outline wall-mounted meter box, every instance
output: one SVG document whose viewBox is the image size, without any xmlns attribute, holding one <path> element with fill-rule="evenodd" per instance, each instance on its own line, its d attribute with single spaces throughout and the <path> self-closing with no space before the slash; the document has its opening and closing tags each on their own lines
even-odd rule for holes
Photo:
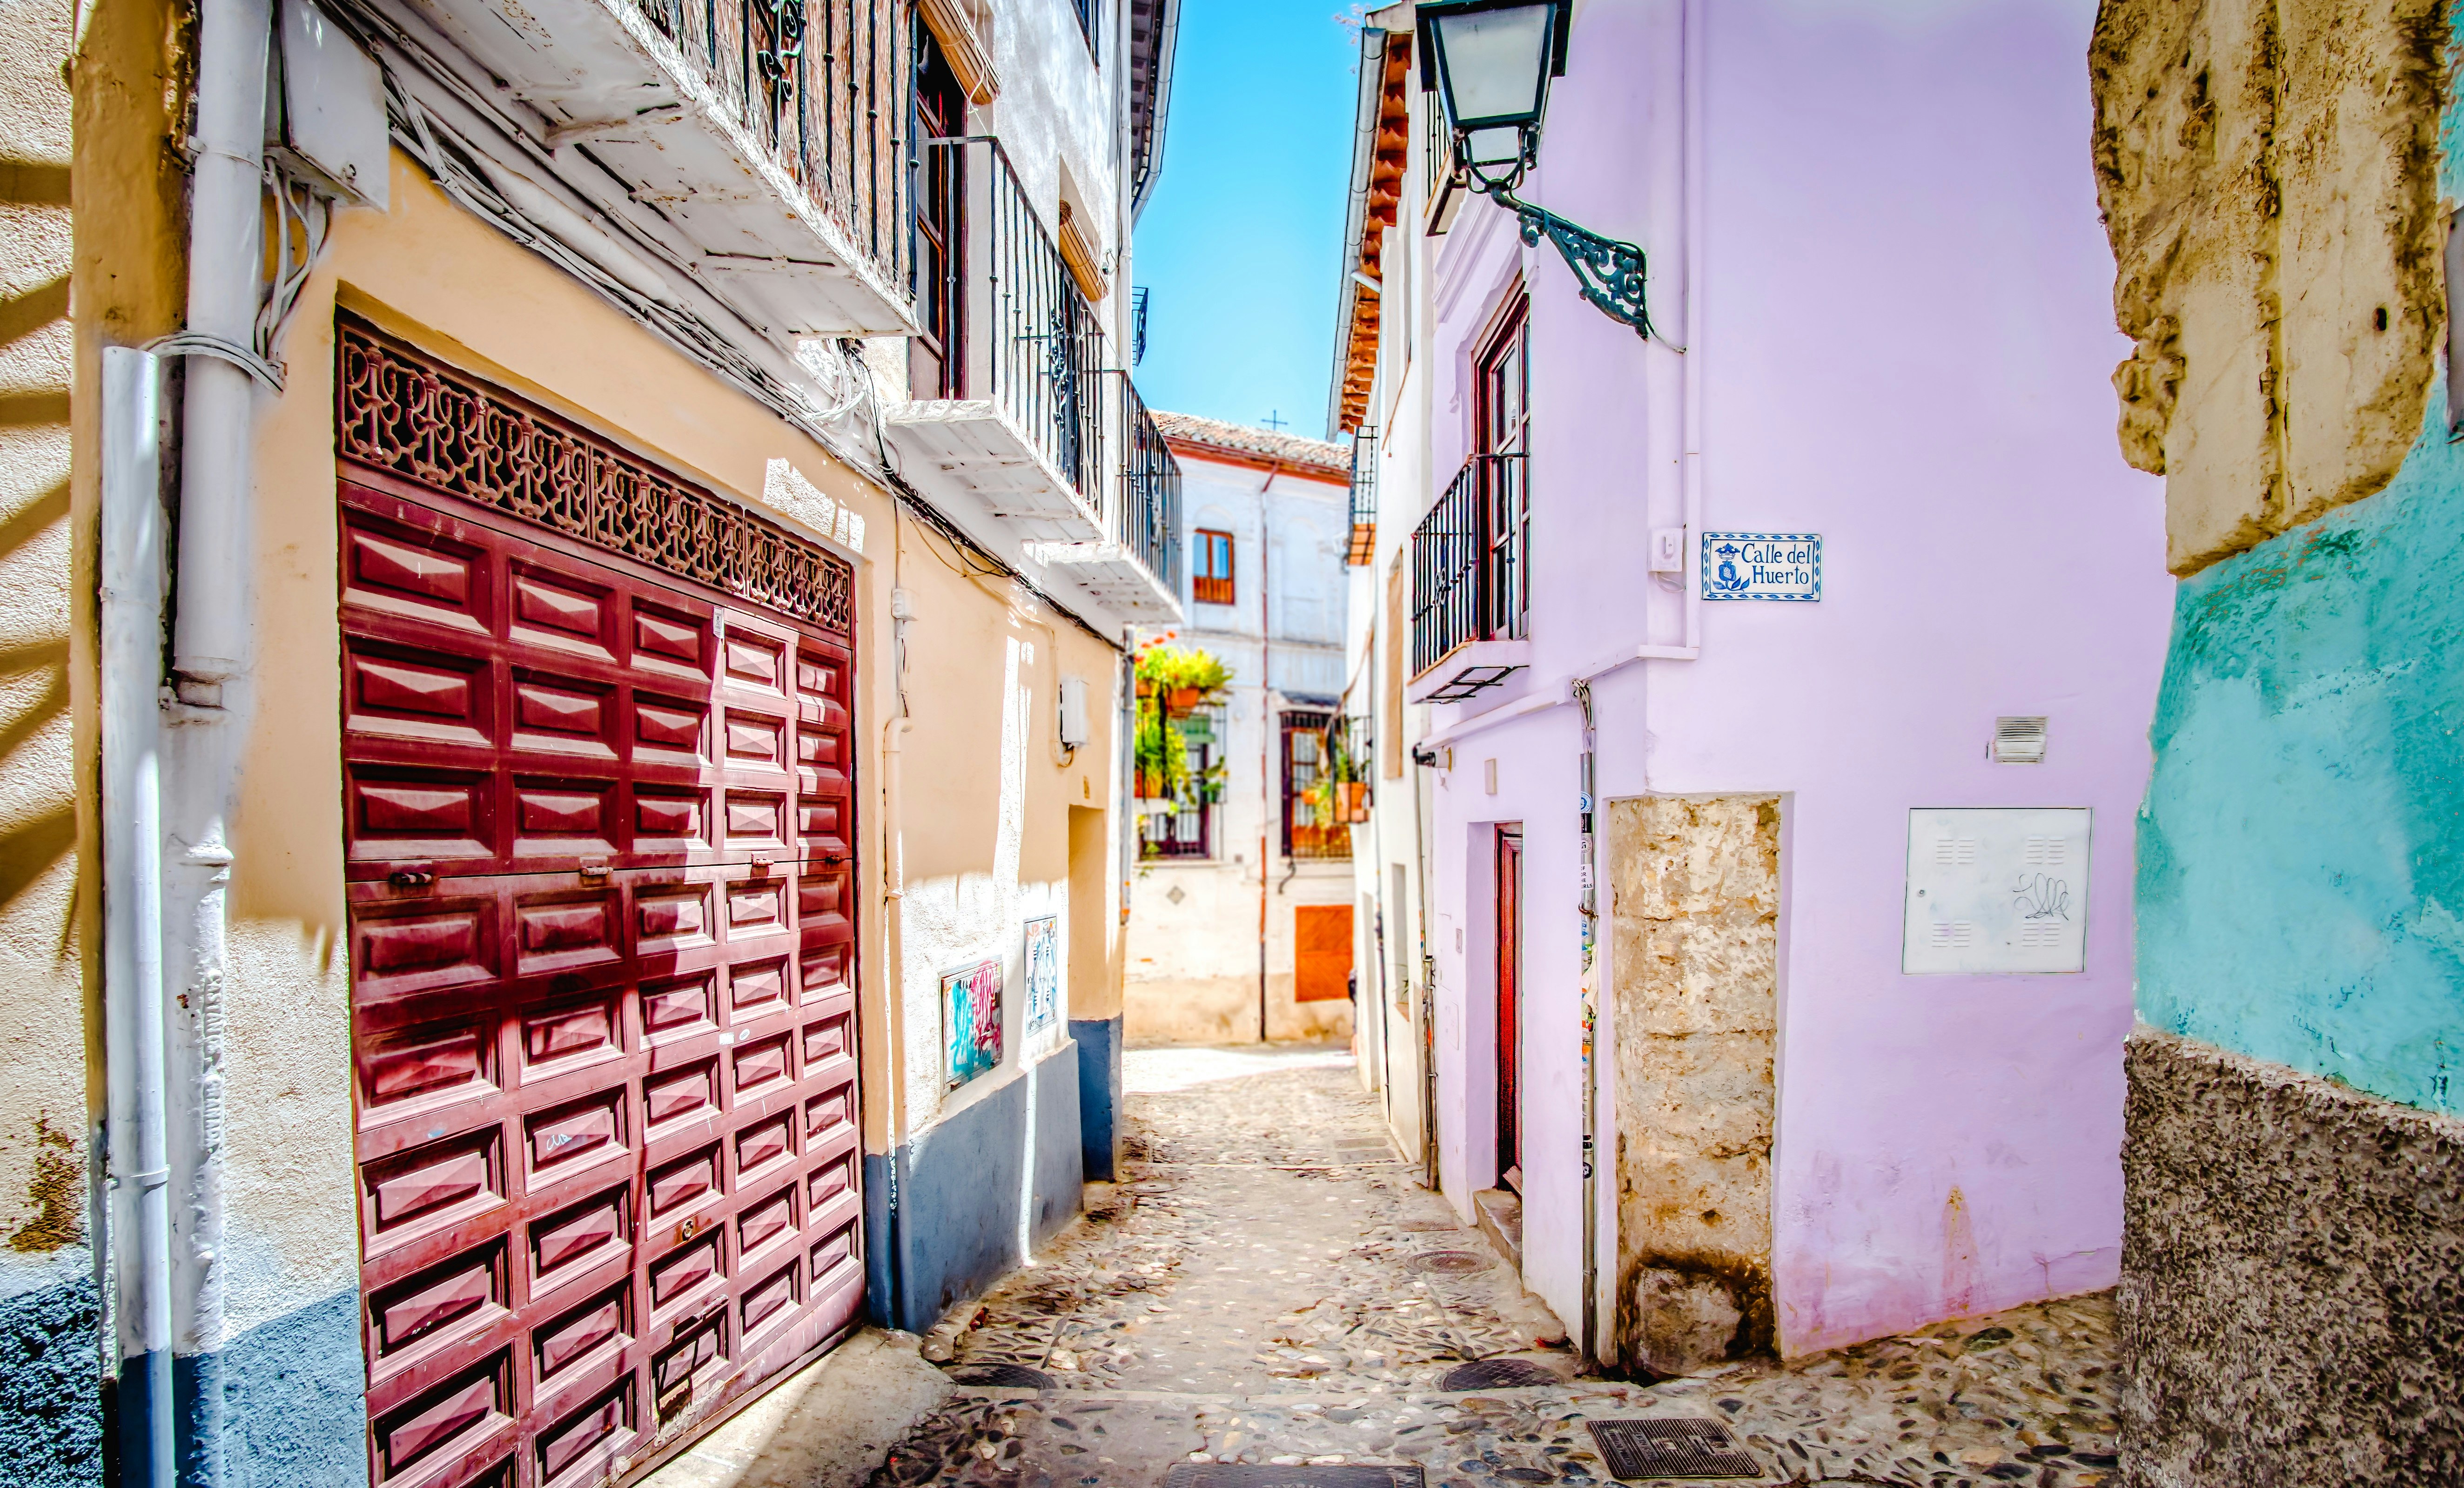
<svg viewBox="0 0 2464 1488">
<path fill-rule="evenodd" d="M 2070 973 L 2084 971 L 2092 811 L 2084 808 L 1913 809 L 1909 813 L 1903 968 L 1908 974 Z"/>
</svg>

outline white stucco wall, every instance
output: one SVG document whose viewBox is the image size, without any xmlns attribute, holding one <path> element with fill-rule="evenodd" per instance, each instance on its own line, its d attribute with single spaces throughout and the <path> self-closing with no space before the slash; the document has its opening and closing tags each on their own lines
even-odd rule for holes
<svg viewBox="0 0 2464 1488">
<path fill-rule="evenodd" d="M 1226 788 L 1216 812 L 1212 859 L 1143 861 L 1133 877 L 1125 996 L 1131 1039 L 1182 1041 L 1248 1040 L 1257 1038 L 1262 941 L 1268 1037 L 1348 1036 L 1352 1013 L 1347 1001 L 1292 1002 L 1296 906 L 1354 903 L 1352 866 L 1340 860 L 1289 860 L 1282 852 L 1280 714 L 1293 708 L 1339 711 L 1348 583 L 1343 563 L 1349 488 L 1324 477 L 1224 459 L 1176 443 L 1182 471 L 1185 533 L 1210 528 L 1234 535 L 1235 604 L 1186 604 L 1190 618 L 1176 641 L 1217 655 L 1233 673 L 1226 707 Z"/>
</svg>

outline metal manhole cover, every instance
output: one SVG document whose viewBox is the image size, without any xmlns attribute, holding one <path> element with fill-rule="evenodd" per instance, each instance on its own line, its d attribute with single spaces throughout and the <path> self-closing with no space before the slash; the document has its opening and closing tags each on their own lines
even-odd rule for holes
<svg viewBox="0 0 2464 1488">
<path fill-rule="evenodd" d="M 1423 1471 L 1419 1465 L 1360 1465 L 1286 1466 L 1209 1463 L 1181 1463 L 1168 1470 L 1164 1488 L 1424 1488 Z"/>
<path fill-rule="evenodd" d="M 981 1388 L 1009 1388 L 1045 1389 L 1053 1388 L 1054 1380 L 1042 1370 L 1017 1364 L 1001 1362 L 957 1365 L 949 1367 L 947 1373 L 955 1383 Z"/>
<path fill-rule="evenodd" d="M 1566 1382 L 1557 1372 L 1542 1365 L 1520 1359 L 1491 1359 L 1472 1362 L 1457 1367 L 1444 1376 L 1440 1388 L 1450 1391 L 1496 1388 L 1542 1387 L 1562 1385 Z"/>
<path fill-rule="evenodd" d="M 1704 1477 L 1760 1477 L 1763 1470 L 1755 1458 L 1740 1446 L 1725 1423 L 1707 1418 L 1628 1419 L 1591 1420 L 1585 1423 L 1615 1477 L 1620 1479 Z"/>
<path fill-rule="evenodd" d="M 1487 1256 L 1468 1251 L 1433 1251 L 1414 1255 L 1409 1263 L 1412 1269 L 1427 1273 L 1449 1275 L 1462 1275 L 1487 1269 L 1492 1263 Z"/>
</svg>

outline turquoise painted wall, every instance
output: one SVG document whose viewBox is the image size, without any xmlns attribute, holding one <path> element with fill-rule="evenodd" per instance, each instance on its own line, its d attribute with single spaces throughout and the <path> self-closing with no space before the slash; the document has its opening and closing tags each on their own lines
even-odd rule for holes
<svg viewBox="0 0 2464 1488">
<path fill-rule="evenodd" d="M 2137 882 L 2139 1010 L 2147 1023 L 2423 1108 L 2456 1114 L 2464 1095 L 2464 446 L 2447 442 L 2444 388 L 2432 389 L 2429 428 L 2387 490 L 2204 570 L 2180 584 L 2166 671 L 2151 736 L 2157 759 L 2140 823 Z"/>
<path fill-rule="evenodd" d="M 2179 585 L 2167 660 L 2151 732 L 2156 760 L 2139 827 L 2136 909 L 2139 1014 L 2149 1024 L 2429 1110 L 2464 1112 L 2464 443 L 2449 442 L 2444 377 L 2431 391 L 2423 433 L 2387 490 L 2205 569 Z M 2440 192 L 2464 197 L 2464 101 L 2451 100 L 2441 119 Z"/>
</svg>

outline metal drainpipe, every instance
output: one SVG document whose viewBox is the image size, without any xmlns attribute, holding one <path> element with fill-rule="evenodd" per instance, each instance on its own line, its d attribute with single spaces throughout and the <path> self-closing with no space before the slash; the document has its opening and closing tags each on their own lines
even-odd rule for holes
<svg viewBox="0 0 2464 1488">
<path fill-rule="evenodd" d="M 102 505 L 99 543 L 104 978 L 111 1269 L 116 1320 L 118 1437 L 121 1483 L 130 1488 L 168 1488 L 174 1479 L 174 1446 L 161 886 L 160 707 L 165 578 L 161 467 L 161 364 L 155 356 L 127 346 L 103 349 Z"/>
<path fill-rule="evenodd" d="M 1436 960 L 1430 948 L 1429 901 L 1429 856 L 1423 789 L 1428 778 L 1424 772 L 1435 766 L 1435 755 L 1414 745 L 1410 752 L 1414 767 L 1413 799 L 1415 821 L 1415 893 L 1422 988 L 1419 1019 L 1421 1041 L 1421 1096 L 1424 1187 L 1441 1193 L 1441 1148 L 1436 1123 L 1438 1102 L 1436 982 Z"/>
<path fill-rule="evenodd" d="M 1595 835 L 1595 730 L 1590 681 L 1578 678 L 1571 687 L 1580 712 L 1583 743 L 1580 757 L 1580 914 L 1582 918 L 1582 971 L 1579 985 L 1582 1081 L 1581 1141 L 1583 1291 L 1581 1316 L 1582 1355 L 1587 1365 L 1596 1363 L 1597 1189 L 1595 1120 L 1597 1067 L 1595 1041 L 1597 1019 L 1596 959 L 1599 919 L 1597 906 Z"/>
<path fill-rule="evenodd" d="M 1270 751 L 1276 736 L 1268 719 L 1271 668 L 1270 538 L 1267 496 L 1280 466 L 1271 469 L 1260 492 L 1259 596 L 1261 611 L 1261 791 L 1262 812 L 1258 865 L 1260 883 L 1260 941 L 1258 969 L 1258 1034 L 1261 1045 L 1268 1043 L 1268 983 L 1267 957 L 1269 857 L 1267 850 L 1273 828 L 1273 775 Z"/>
<path fill-rule="evenodd" d="M 229 831 L 250 655 L 253 445 L 257 393 L 253 374 L 220 356 L 196 356 L 187 365 L 185 393 L 172 667 L 177 701 L 171 705 L 164 849 L 177 871 L 165 877 L 162 922 L 177 1007 L 170 1011 L 174 1070 L 169 1101 L 175 1389 L 181 1394 L 182 1482 L 213 1485 L 223 1477 L 221 1349 L 226 1345 L 222 1277 L 224 1121 L 221 1061 L 228 963 L 226 929 L 232 859 Z M 186 336 L 253 348 L 262 257 L 262 157 L 272 12 L 271 0 L 202 0 L 199 14 L 194 166 L 190 191 Z"/>
</svg>

